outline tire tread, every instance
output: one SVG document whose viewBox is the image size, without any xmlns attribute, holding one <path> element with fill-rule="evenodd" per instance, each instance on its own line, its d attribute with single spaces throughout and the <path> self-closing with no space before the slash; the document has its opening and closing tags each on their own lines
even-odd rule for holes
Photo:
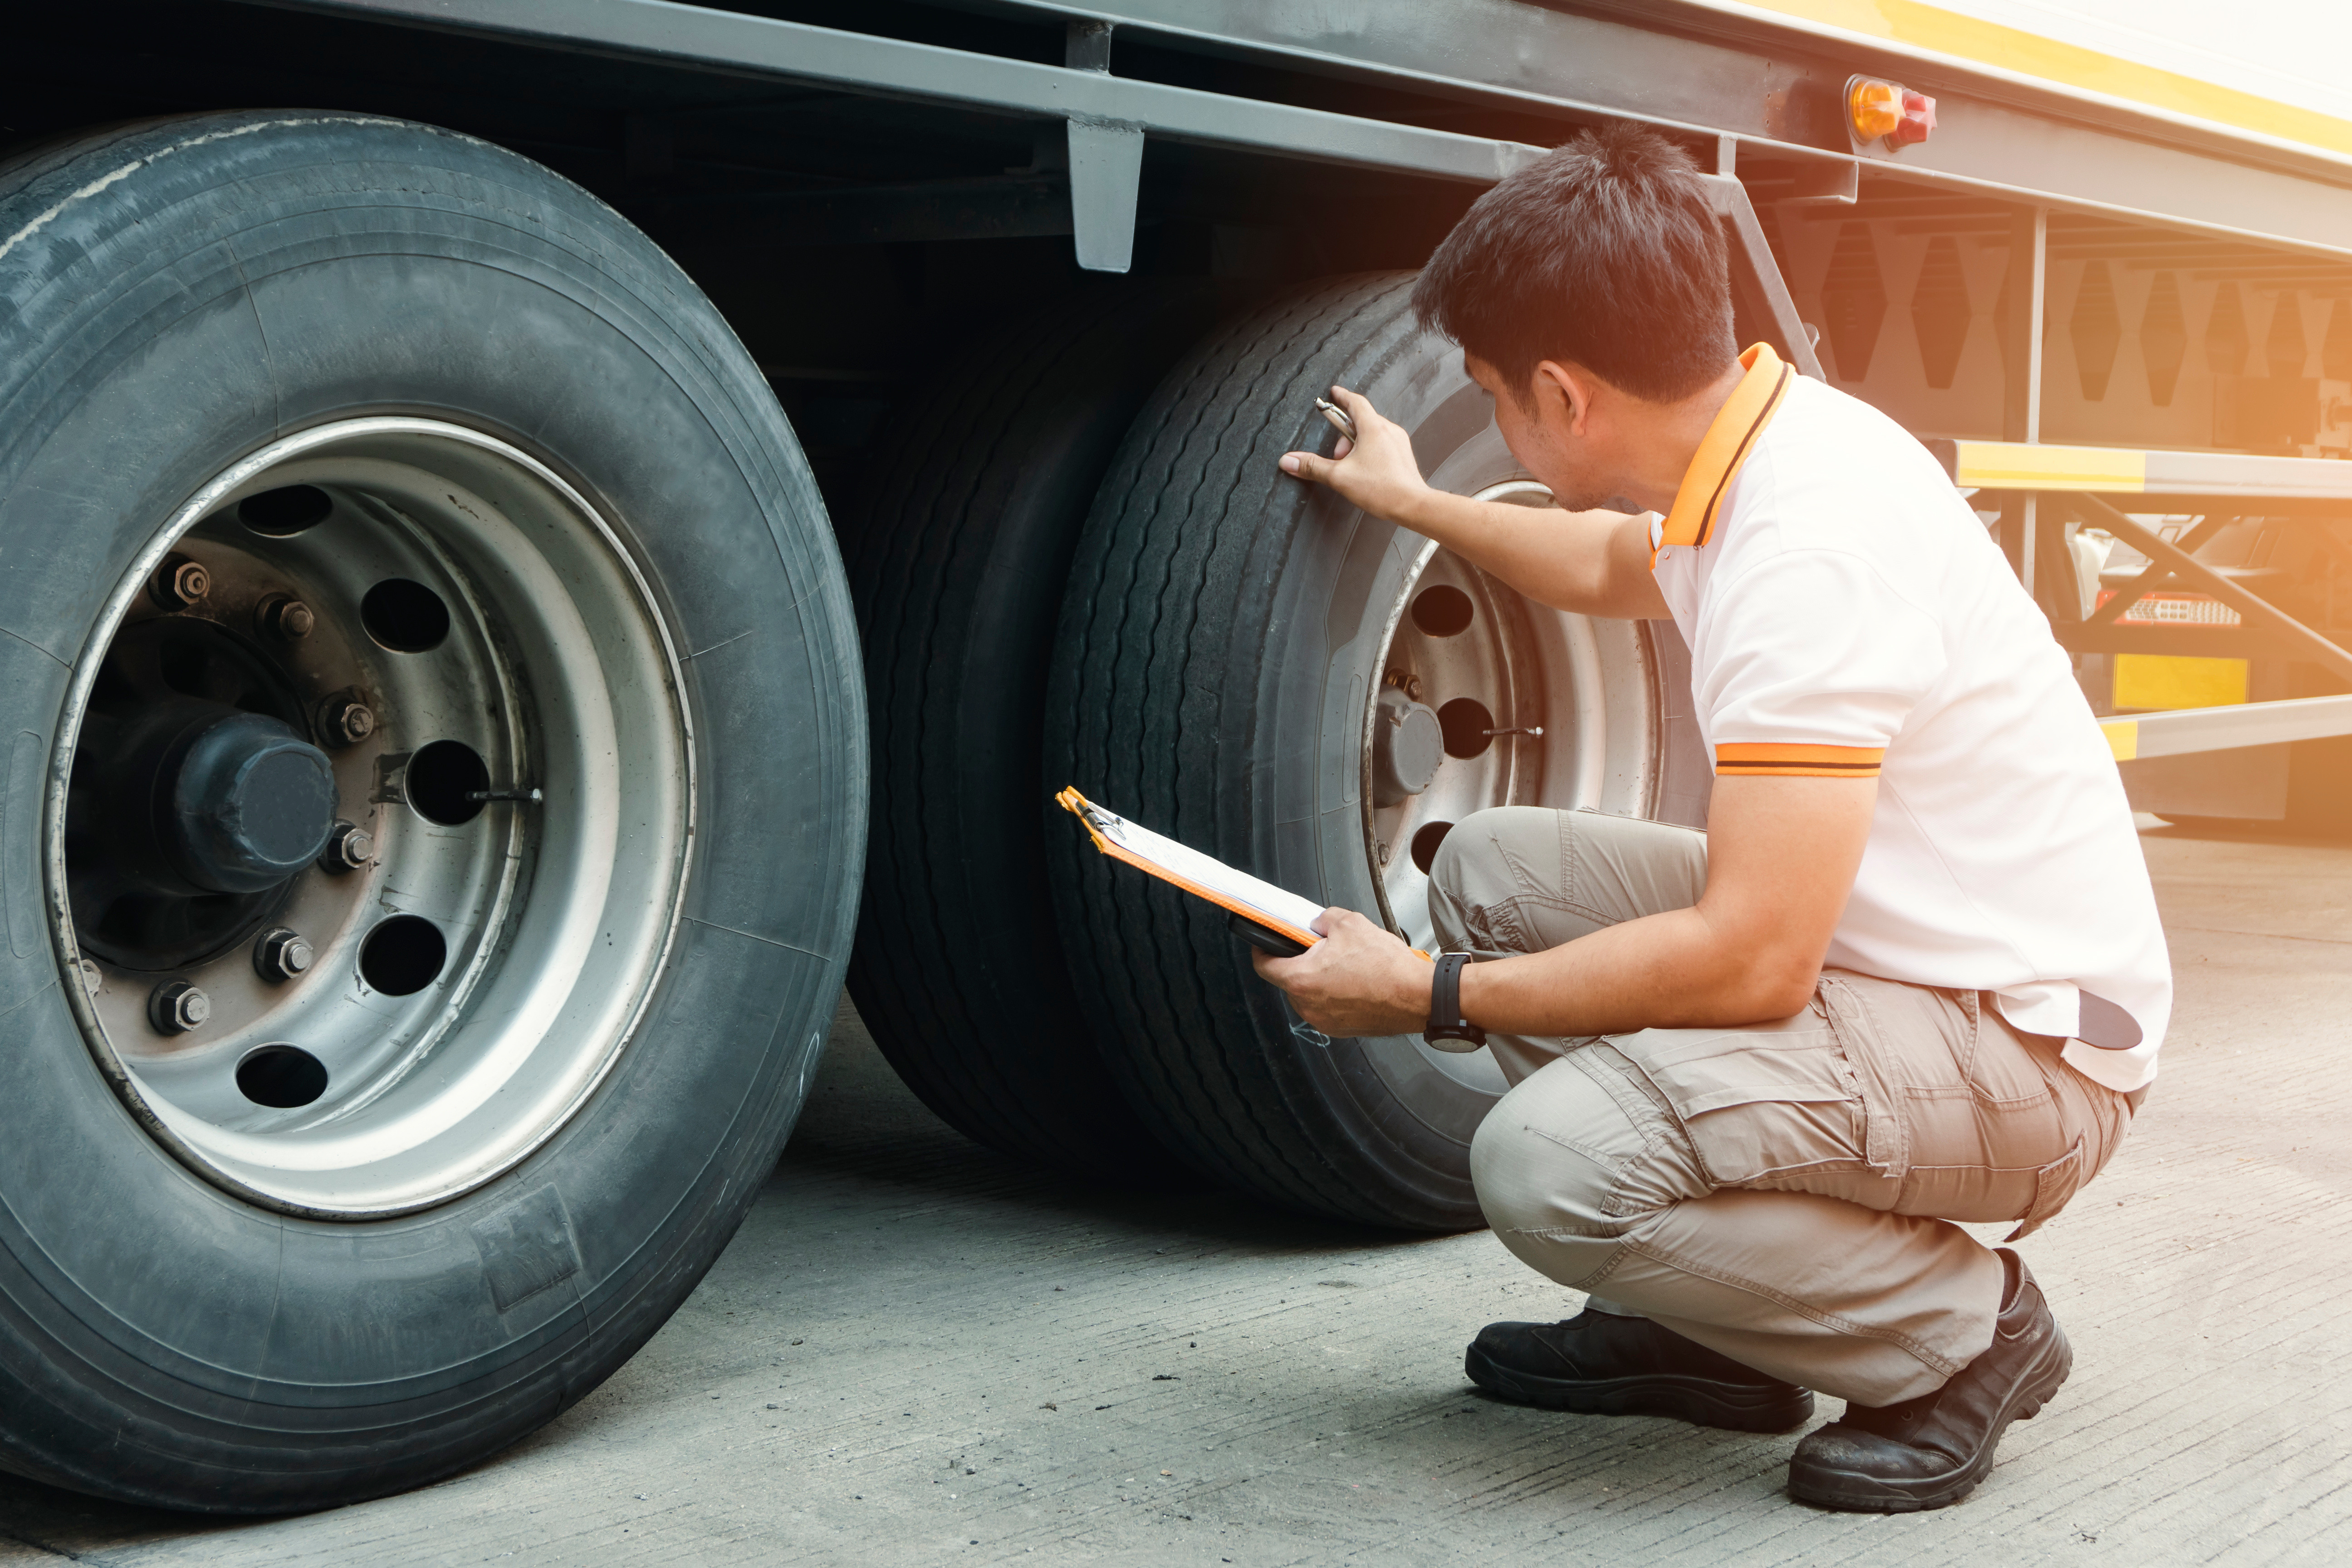
<svg viewBox="0 0 2352 1568">
<path fill-rule="evenodd" d="M 1056 724 L 1048 747 L 1084 791 L 1150 827 L 1232 858 L 1255 832 L 1245 784 L 1223 755 L 1255 733 L 1261 695 L 1245 677 L 1263 665 L 1272 595 L 1297 532 L 1275 521 L 1296 500 L 1276 490 L 1276 456 L 1320 430 L 1311 400 L 1336 379 L 1357 379 L 1413 336 L 1407 300 L 1410 274 L 1341 279 L 1303 289 L 1212 340 L 1164 382 L 1104 484 L 1069 584 L 1051 706 Z M 1237 1186 L 1288 1206 L 1358 1222 L 1450 1230 L 1476 1221 L 1466 1182 L 1391 1169 L 1335 1128 L 1278 1008 L 1219 918 L 1141 876 L 1111 873 L 1068 834 L 1055 844 L 1056 890 L 1079 997 L 1113 1051 L 1120 1083 L 1143 1116 L 1191 1161 Z"/>
</svg>

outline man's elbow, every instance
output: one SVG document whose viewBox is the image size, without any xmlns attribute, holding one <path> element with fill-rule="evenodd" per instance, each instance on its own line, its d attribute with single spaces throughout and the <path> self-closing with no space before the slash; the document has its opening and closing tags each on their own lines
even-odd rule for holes
<svg viewBox="0 0 2352 1568">
<path fill-rule="evenodd" d="M 1738 1002 L 1745 1021 L 1775 1021 L 1795 1016 L 1810 1005 L 1820 980 L 1820 959 L 1780 956 L 1752 965 Z"/>
</svg>

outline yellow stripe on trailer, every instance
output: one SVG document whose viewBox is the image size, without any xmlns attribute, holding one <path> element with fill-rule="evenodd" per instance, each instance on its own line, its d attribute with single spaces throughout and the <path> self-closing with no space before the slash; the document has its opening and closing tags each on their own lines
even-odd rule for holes
<svg viewBox="0 0 2352 1568">
<path fill-rule="evenodd" d="M 2145 490 L 2147 480 L 2147 452 L 2137 450 L 2088 447 L 1959 440 L 1955 442 L 1954 483 L 1960 488 L 2134 493 Z"/>
<path fill-rule="evenodd" d="M 1982 490 L 2074 492 L 2095 494 L 2316 501 L 2352 500 L 2352 461 L 2218 451 L 2145 450 L 2116 447 L 1925 437 L 1925 443 L 1960 488 Z"/>
<path fill-rule="evenodd" d="M 2352 121 L 2288 103 L 1913 0 L 1745 0 L 1756 9 L 1976 63 L 2178 114 L 2339 153 L 2352 153 Z"/>
<path fill-rule="evenodd" d="M 2103 721 L 2100 727 L 2108 742 L 2114 760 L 2119 763 L 2134 760 L 2138 756 L 2138 721 L 2134 719 Z"/>
</svg>

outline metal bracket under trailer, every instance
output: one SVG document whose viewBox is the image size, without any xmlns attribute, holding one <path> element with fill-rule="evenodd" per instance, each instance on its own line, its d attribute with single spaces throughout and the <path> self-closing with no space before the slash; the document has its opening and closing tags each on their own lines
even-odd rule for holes
<svg viewBox="0 0 2352 1568">
<path fill-rule="evenodd" d="M 2032 497 L 2039 503 L 2031 515 L 2035 532 L 2068 514 L 2122 541 L 2148 558 L 2149 567 L 2095 616 L 2053 622 L 2060 644 L 2076 651 L 2128 650 L 2132 628 L 2115 626 L 2115 617 L 2144 594 L 2164 585 L 2189 584 L 2238 612 L 2251 631 L 2209 651 L 2307 660 L 2352 683 L 2352 653 L 2190 553 L 2229 515 L 2303 517 L 2325 531 L 2321 517 L 2352 511 L 2352 461 L 2204 451 L 2153 451 L 2034 443 L 1939 440 L 1928 443 L 1959 488 Z M 2105 719 L 2101 726 L 2118 762 L 2352 734 L 2352 693 L 2149 713 Z M 2112 499 L 2134 496 L 2215 515 L 2180 542 L 2168 541 L 2119 509 Z M 2027 556 L 2037 554 L 2042 540 L 2028 539 Z"/>
</svg>

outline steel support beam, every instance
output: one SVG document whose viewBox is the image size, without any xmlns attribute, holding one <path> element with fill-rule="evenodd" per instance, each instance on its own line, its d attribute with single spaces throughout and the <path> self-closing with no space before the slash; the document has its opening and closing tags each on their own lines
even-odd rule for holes
<svg viewBox="0 0 2352 1568">
<path fill-rule="evenodd" d="M 1801 374 L 1821 381 L 1824 377 L 1812 343 L 1768 244 L 1744 186 L 1729 172 L 1705 176 L 1715 208 L 1728 228 L 1733 248 L 1733 284 L 1738 301 L 1751 321 L 1769 325 L 1780 341 L 1775 349 Z"/>
<path fill-rule="evenodd" d="M 2138 576 L 2084 619 L 2089 623 L 2113 623 L 2147 594 L 2179 580 L 2161 563 L 2150 562 Z M 2224 514 L 2209 515 L 2174 542 L 2178 549 L 2189 555 L 2236 519 Z"/>
<path fill-rule="evenodd" d="M 1547 151 L 1540 147 L 1113 76 L 659 0 L 256 0 L 283 8 L 350 16 L 751 79 L 824 84 L 876 96 L 924 101 L 989 113 L 1128 128 L 1181 142 L 1255 152 L 1318 163 L 1404 173 L 1475 184 L 1488 184 Z"/>
<path fill-rule="evenodd" d="M 2101 721 L 2101 727 L 2118 763 L 2352 734 L 2352 695 L 2337 695 L 2116 717 Z"/>
<path fill-rule="evenodd" d="M 2352 165 L 2337 155 L 2296 150 L 2011 75 L 1910 57 L 1899 48 L 1824 31 L 1786 16 L 1738 15 L 1718 5 L 1649 0 L 1639 5 L 1570 7 L 1540 0 L 1402 0 L 1370 10 L 1307 0 L 952 0 L 970 8 L 1037 16 L 1096 16 L 1163 44 L 1535 112 L 1641 120 L 1704 135 L 1735 135 L 1748 156 L 1797 160 L 1851 156 L 1839 95 L 1852 72 L 1890 76 L 1938 97 L 1938 128 L 1926 144 L 1860 154 L 1868 173 L 1927 186 L 2261 238 L 2290 248 L 2352 255 Z"/>
<path fill-rule="evenodd" d="M 2201 591 L 2237 610 L 2249 623 L 2259 623 L 2283 636 L 2296 651 L 2294 656 L 2317 664 L 2342 679 L 2352 682 L 2352 654 L 2265 601 L 2242 588 L 2101 500 L 2085 494 L 2061 494 L 2049 497 L 2053 507 L 2065 507 L 2084 521 L 2107 531 Z"/>
<path fill-rule="evenodd" d="M 1140 187 L 1145 132 L 1140 125 L 1075 116 L 1066 121 L 1069 195 L 1076 264 L 1084 270 L 1125 273 L 1131 264 Z M 1065 66 L 1072 69 L 1108 76 L 1113 41 L 1113 25 L 1100 20 L 1070 21 L 1066 27 Z"/>
<path fill-rule="evenodd" d="M 2008 442 L 2029 446 L 2038 443 L 2043 378 L 2042 351 L 2047 297 L 2048 211 L 2038 206 L 2013 213 L 2007 258 L 2007 319 L 2000 323 L 2004 370 L 2003 434 Z M 2038 501 L 2026 491 L 2003 498 L 2000 525 L 2001 546 L 2030 596 L 2036 591 Z"/>
<path fill-rule="evenodd" d="M 1072 117 L 1066 126 L 1069 163 L 1069 197 L 1077 265 L 1087 270 L 1125 274 L 1131 263 L 1139 205 L 1145 132 L 1140 126 Z"/>
<path fill-rule="evenodd" d="M 1853 69 L 1888 71 L 1939 94 L 1939 127 L 1927 145 L 1859 155 L 1874 174 L 1925 186 L 2192 228 L 2312 254 L 2352 257 L 2352 169 L 2343 161 L 2013 79 L 1906 59 L 1863 40 L 1825 37 L 1786 17 L 1734 20 L 1719 11 L 1664 4 L 1637 21 L 1578 14 L 1529 0 L 1416 0 L 1384 10 L 1378 26 L 1335 25 L 1328 0 L 958 0 L 970 8 L 1119 26 L 1175 47 L 1574 121 L 1622 117 L 1739 142 L 1769 159 L 1852 165 L 1856 155 L 1843 131 L 1838 88 Z M 248 3 L 355 16 L 748 76 L 831 82 L 854 90 L 1061 118 L 1076 113 L 1208 144 L 1485 183 L 1509 171 L 1522 145 L 1152 84 L 1098 78 L 1098 91 L 1072 92 L 1057 68 L 656 0 L 245 0 Z"/>
</svg>

